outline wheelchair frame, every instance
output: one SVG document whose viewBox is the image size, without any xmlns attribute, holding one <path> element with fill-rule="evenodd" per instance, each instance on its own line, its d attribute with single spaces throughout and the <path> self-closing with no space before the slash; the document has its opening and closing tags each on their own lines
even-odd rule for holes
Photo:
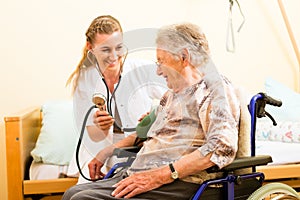
<svg viewBox="0 0 300 200">
<path fill-rule="evenodd" d="M 256 166 L 265 165 L 273 161 L 270 155 L 263 155 L 255 156 L 255 142 L 256 120 L 258 118 L 265 117 L 269 117 L 273 121 L 273 125 L 276 125 L 276 123 L 272 116 L 264 110 L 265 105 L 268 104 L 275 106 L 281 106 L 281 101 L 276 100 L 270 97 L 263 93 L 258 93 L 252 97 L 250 103 L 248 107 L 251 117 L 251 134 L 250 138 L 251 146 L 251 156 L 247 157 L 236 158 L 231 164 L 219 170 L 216 165 L 206 170 L 209 172 L 223 172 L 224 176 L 221 178 L 204 181 L 196 192 L 192 198 L 192 200 L 196 200 L 200 199 L 203 194 L 208 186 L 218 184 L 222 184 L 227 194 L 225 195 L 227 200 L 242 199 L 250 199 L 257 200 L 258 196 L 262 197 L 266 194 L 272 193 L 273 195 L 277 191 L 285 194 L 296 199 L 300 199 L 300 197 L 294 189 L 287 185 L 278 183 L 272 184 L 272 183 L 262 186 L 264 179 L 264 174 L 260 172 L 256 172 Z M 118 149 L 115 150 L 113 155 L 115 155 L 119 158 L 129 157 L 127 161 L 122 163 L 118 163 L 114 165 L 104 178 L 105 179 L 110 177 L 115 173 L 116 169 L 128 166 L 133 162 L 135 153 L 137 152 L 137 147 L 130 148 Z M 241 185 L 246 179 L 256 179 L 260 184 L 259 188 L 247 194 L 247 197 L 244 196 L 240 197 L 235 197 L 235 185 Z M 244 169 L 247 168 L 251 168 L 253 171 L 247 174 L 238 175 L 234 174 L 234 171 L 240 169 Z"/>
</svg>

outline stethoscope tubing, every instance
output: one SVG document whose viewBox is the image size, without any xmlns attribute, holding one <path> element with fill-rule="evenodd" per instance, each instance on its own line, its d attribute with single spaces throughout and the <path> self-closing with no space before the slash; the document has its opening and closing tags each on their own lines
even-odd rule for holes
<svg viewBox="0 0 300 200">
<path fill-rule="evenodd" d="M 119 78 L 119 79 L 117 84 L 112 93 L 110 97 L 110 94 L 109 89 L 104 77 L 97 62 L 96 63 L 96 68 L 106 88 L 106 97 L 107 101 L 106 106 L 107 104 L 107 110 L 109 114 L 113 117 L 112 108 L 112 100 L 113 98 L 116 105 L 115 93 L 117 90 L 121 81 L 122 76 L 121 75 L 120 73 Z M 115 123 L 114 123 L 117 127 L 121 129 L 121 131 L 128 132 L 132 132 L 136 130 L 136 128 L 124 128 L 115 121 Z M 127 53 L 124 57 L 121 67 L 122 68 L 126 59 L 127 55 Z"/>
</svg>

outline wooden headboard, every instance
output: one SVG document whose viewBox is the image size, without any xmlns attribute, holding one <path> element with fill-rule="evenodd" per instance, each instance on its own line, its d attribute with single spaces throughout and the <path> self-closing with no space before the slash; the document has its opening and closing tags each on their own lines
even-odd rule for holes
<svg viewBox="0 0 300 200">
<path fill-rule="evenodd" d="M 38 137 L 41 127 L 42 116 L 40 107 L 32 107 L 12 115 L 4 118 L 5 123 L 6 145 L 7 181 L 8 195 L 8 200 L 18 200 L 23 199 L 25 195 L 36 194 L 62 193 L 71 186 L 77 184 L 77 178 L 65 178 L 46 180 L 29 180 L 29 169 L 32 159 L 30 152 L 34 147 Z"/>
</svg>

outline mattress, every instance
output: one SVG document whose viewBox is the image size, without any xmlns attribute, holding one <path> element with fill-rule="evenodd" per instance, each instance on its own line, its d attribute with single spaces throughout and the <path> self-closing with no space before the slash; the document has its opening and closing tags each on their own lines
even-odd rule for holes
<svg viewBox="0 0 300 200">
<path fill-rule="evenodd" d="M 265 121 L 260 121 L 257 123 L 256 136 L 256 155 L 271 155 L 274 162 L 269 165 L 274 165 L 294 163 L 300 163 L 300 153 L 296 153 L 300 151 L 300 122 L 286 121 L 281 121 L 277 122 L 277 126 L 273 126 L 269 119 Z"/>
<path fill-rule="evenodd" d="M 58 165 L 33 162 L 32 161 L 29 171 L 29 176 L 30 180 L 37 180 L 54 179 L 68 177 L 78 177 L 78 181 L 77 184 L 80 184 L 90 182 L 86 180 L 80 175 L 79 174 L 78 169 L 76 164 L 71 162 L 71 166 L 65 165 Z M 110 167 L 115 163 L 118 163 L 123 162 L 127 159 L 113 157 L 113 158 L 110 159 L 105 163 L 106 167 L 102 168 L 103 172 L 107 173 Z M 89 174 L 87 162 L 82 166 L 82 172 L 90 179 Z"/>
<path fill-rule="evenodd" d="M 291 143 L 275 141 L 256 141 L 256 155 L 270 155 L 272 158 L 273 162 L 268 165 L 272 165 L 288 164 L 292 163 L 300 163 L 300 154 L 296 152 L 300 152 L 300 143 Z"/>
<path fill-rule="evenodd" d="M 30 180 L 37 180 L 50 179 L 54 179 L 66 177 L 68 166 L 66 165 L 55 165 L 42 163 L 32 162 L 29 171 L 29 176 Z"/>
</svg>

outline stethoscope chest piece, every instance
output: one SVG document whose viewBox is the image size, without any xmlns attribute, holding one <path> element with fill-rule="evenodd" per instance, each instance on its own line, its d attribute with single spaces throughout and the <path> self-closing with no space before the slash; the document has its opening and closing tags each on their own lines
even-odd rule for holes
<svg viewBox="0 0 300 200">
<path fill-rule="evenodd" d="M 95 93 L 93 96 L 92 100 L 93 102 L 96 106 L 98 108 L 101 110 L 105 110 L 106 98 L 103 94 L 99 93 Z"/>
</svg>

